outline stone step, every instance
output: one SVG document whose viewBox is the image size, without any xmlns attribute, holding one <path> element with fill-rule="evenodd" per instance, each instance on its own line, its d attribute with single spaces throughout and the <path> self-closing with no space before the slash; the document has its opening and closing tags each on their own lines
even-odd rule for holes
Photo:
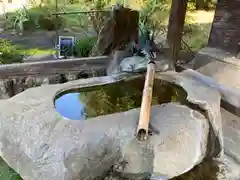
<svg viewBox="0 0 240 180">
<path fill-rule="evenodd" d="M 240 124 L 240 118 L 233 114 L 229 112 L 222 108 L 221 110 L 222 118 L 223 129 L 224 143 L 224 149 L 225 153 L 240 164 Z"/>
<path fill-rule="evenodd" d="M 240 163 L 240 156 L 239 151 L 240 153 L 240 148 L 239 143 L 233 141 L 229 139 L 224 138 L 224 150 L 225 154 L 226 154 L 233 159 L 238 163 Z"/>
</svg>

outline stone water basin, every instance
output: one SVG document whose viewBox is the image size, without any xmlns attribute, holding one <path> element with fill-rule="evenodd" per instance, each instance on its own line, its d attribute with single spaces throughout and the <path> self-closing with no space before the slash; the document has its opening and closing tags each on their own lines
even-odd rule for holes
<svg viewBox="0 0 240 180">
<path fill-rule="evenodd" d="M 151 117 L 151 124 L 155 133 L 146 141 L 140 142 L 135 139 L 135 130 L 138 119 L 140 102 L 144 79 L 139 76 L 119 75 L 84 79 L 57 85 L 45 85 L 40 87 L 29 89 L 9 99 L 0 101 L 0 134 L 1 156 L 6 162 L 26 180 L 55 180 L 96 179 L 161 179 L 182 178 L 190 180 L 193 174 L 200 178 L 216 177 L 216 173 L 201 173 L 202 167 L 216 167 L 212 161 L 204 161 L 206 157 L 210 159 L 222 156 L 222 138 L 220 108 L 220 97 L 219 93 L 186 76 L 174 72 L 156 73 L 156 79 Z M 75 120 L 87 118 L 87 121 L 75 121 L 61 115 L 57 110 L 58 100 L 65 95 L 73 92 L 78 93 L 78 97 L 84 108 L 83 117 L 79 116 Z M 115 105 L 106 106 L 102 94 L 109 97 L 108 101 Z M 101 97 L 96 99 L 95 95 L 100 91 Z M 196 170 L 195 166 L 203 162 Z M 120 90 L 119 83 L 124 90 Z M 117 96 L 112 92 L 116 92 Z M 125 100 L 127 96 L 129 100 Z"/>
<path fill-rule="evenodd" d="M 78 120 L 90 118 L 99 116 L 127 111 L 135 108 L 139 108 L 141 104 L 142 98 L 142 93 L 144 85 L 145 80 L 143 76 L 138 77 L 131 80 L 123 80 L 118 83 L 114 83 L 100 86 L 92 87 L 67 90 L 56 95 L 55 104 L 56 109 L 60 114 L 66 118 L 73 120 Z M 181 102 L 186 100 L 187 94 L 183 89 L 177 86 L 163 81 L 159 79 L 155 79 L 153 90 L 152 105 L 155 105 L 172 102 Z"/>
</svg>

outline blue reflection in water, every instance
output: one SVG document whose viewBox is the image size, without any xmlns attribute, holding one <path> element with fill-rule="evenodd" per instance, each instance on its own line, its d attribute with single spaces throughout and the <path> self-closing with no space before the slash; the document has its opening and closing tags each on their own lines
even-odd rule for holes
<svg viewBox="0 0 240 180">
<path fill-rule="evenodd" d="M 55 101 L 55 105 L 57 112 L 61 114 L 63 116 L 69 119 L 74 120 L 81 120 L 85 119 L 84 110 L 84 106 L 81 102 L 79 98 L 80 93 L 69 93 L 60 97 Z"/>
</svg>

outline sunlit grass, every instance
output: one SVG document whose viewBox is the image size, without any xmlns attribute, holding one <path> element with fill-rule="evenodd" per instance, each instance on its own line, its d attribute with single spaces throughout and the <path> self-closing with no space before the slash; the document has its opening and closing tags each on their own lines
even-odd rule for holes
<svg viewBox="0 0 240 180">
<path fill-rule="evenodd" d="M 207 45 L 210 32 L 214 15 L 214 12 L 212 11 L 206 12 L 208 11 L 196 11 L 194 12 L 188 12 L 187 15 L 185 26 L 185 32 L 183 38 L 183 39 L 193 51 L 197 51 L 206 46 Z"/>
<path fill-rule="evenodd" d="M 35 55 L 42 55 L 53 54 L 57 51 L 53 49 L 42 49 L 36 48 L 32 48 L 30 49 L 18 49 L 19 53 L 25 55 L 30 55 L 28 56 Z"/>
<path fill-rule="evenodd" d="M 210 32 L 214 15 L 214 11 L 196 11 L 188 10 L 186 15 L 185 22 L 183 37 L 184 42 L 190 47 L 192 51 L 197 51 L 206 46 L 207 45 Z M 169 12 L 171 11 L 160 11 L 153 14 L 154 21 L 156 21 L 158 25 L 160 25 L 163 30 L 164 32 L 165 30 L 165 34 L 167 33 L 167 29 L 169 18 Z"/>
</svg>

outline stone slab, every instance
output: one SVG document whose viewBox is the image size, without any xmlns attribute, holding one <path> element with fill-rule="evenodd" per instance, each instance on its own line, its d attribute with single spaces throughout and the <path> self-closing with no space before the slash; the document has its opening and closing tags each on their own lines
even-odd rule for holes
<svg viewBox="0 0 240 180">
<path fill-rule="evenodd" d="M 91 78 L 74 81 L 59 85 L 46 85 L 35 88 L 31 88 L 9 99 L 0 101 L 0 139 L 1 155 L 8 164 L 13 168 L 26 180 L 63 180 L 86 179 L 102 178 L 111 170 L 115 171 L 126 177 L 138 177 L 143 178 L 153 175 L 160 177 L 172 178 L 188 171 L 196 165 L 201 162 L 206 155 L 217 157 L 222 153 L 221 121 L 219 121 L 220 94 L 186 77 L 176 74 L 162 74 L 157 77 L 172 82 L 171 79 L 178 79 L 174 82 L 182 87 L 188 92 L 188 100 L 203 109 L 212 117 L 208 119 L 196 109 L 192 109 L 184 105 L 173 103 L 152 107 L 151 125 L 159 130 L 160 134 L 155 134 L 146 142 L 139 143 L 134 137 L 136 125 L 139 114 L 139 109 L 129 111 L 105 116 L 101 116 L 84 121 L 75 121 L 67 120 L 56 112 L 53 101 L 56 94 L 70 89 L 114 83 L 124 79 L 130 79 L 125 75 L 110 76 Z M 211 145 L 211 149 L 208 149 L 209 141 L 208 137 L 210 126 L 214 129 L 213 134 L 219 146 Z M 124 162 L 128 162 L 124 167 L 120 164 Z M 205 98 L 206 93 L 209 97 Z"/>
</svg>

